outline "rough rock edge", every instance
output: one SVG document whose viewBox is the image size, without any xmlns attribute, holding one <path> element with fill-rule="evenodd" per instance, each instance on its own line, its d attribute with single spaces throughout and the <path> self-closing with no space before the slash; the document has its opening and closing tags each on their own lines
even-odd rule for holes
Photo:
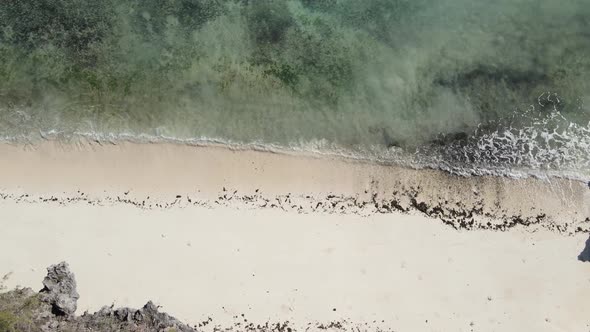
<svg viewBox="0 0 590 332">
<path fill-rule="evenodd" d="M 192 332 L 197 331 L 173 317 L 165 313 L 158 311 L 158 307 L 150 300 L 142 309 L 132 309 L 127 307 L 114 309 L 106 306 L 97 312 L 92 314 L 85 313 L 81 316 L 77 318 L 75 323 L 76 331 L 99 330 L 106 325 L 113 322 L 121 328 L 126 328 L 132 331 L 138 330 L 143 331 L 147 328 L 148 331 L 169 331 Z"/>
<path fill-rule="evenodd" d="M 215 332 L 294 332 L 299 331 L 289 321 L 257 324 L 248 321 L 243 314 L 239 316 L 234 316 L 235 322 L 228 326 L 214 325 L 211 318 L 192 327 L 163 312 L 159 312 L 157 306 L 150 301 L 142 309 L 117 308 L 106 306 L 94 314 L 85 313 L 81 316 L 77 316 L 73 313 L 68 315 L 54 309 L 57 295 L 65 296 L 75 304 L 78 298 L 74 274 L 70 271 L 67 263 L 63 262 L 49 267 L 46 279 L 50 286 L 45 288 L 38 293 L 29 288 L 23 288 L 0 294 L 0 315 L 8 313 L 15 319 L 10 322 L 17 325 L 8 326 L 8 331 L 48 332 L 80 332 L 103 331 L 138 332 L 192 332 L 201 331 L 206 328 Z M 392 332 L 393 330 L 379 326 L 379 322 L 356 324 L 344 319 L 327 323 L 311 323 L 301 326 L 299 330 L 311 331 Z M 0 316 L 0 330 L 7 327 Z"/>
<path fill-rule="evenodd" d="M 76 290 L 77 286 L 74 274 L 70 271 L 69 266 L 65 261 L 47 268 L 48 273 L 47 274 L 43 281 L 44 288 L 40 292 L 40 300 L 52 306 L 52 310 L 55 315 L 69 317 L 73 315 L 77 308 L 77 300 L 79 299 L 79 295 Z"/>
<path fill-rule="evenodd" d="M 33 322 L 38 331 L 48 332 L 59 331 L 78 331 L 82 332 L 91 331 L 167 331 L 192 332 L 196 330 L 165 313 L 159 312 L 157 306 L 150 301 L 141 309 L 104 307 L 99 311 L 93 314 L 85 313 L 78 318 L 75 313 L 79 296 L 76 289 L 75 275 L 70 271 L 69 266 L 65 261 L 47 268 L 48 273 L 43 281 L 44 287 L 38 294 L 28 288 L 15 290 L 11 294 L 16 302 L 25 303 L 35 298 L 39 300 L 39 304 L 33 315 Z M 21 303 L 16 307 L 22 307 Z"/>
</svg>

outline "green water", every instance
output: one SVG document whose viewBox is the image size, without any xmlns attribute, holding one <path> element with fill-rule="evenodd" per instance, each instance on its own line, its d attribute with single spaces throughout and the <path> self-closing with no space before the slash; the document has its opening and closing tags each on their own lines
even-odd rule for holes
<svg viewBox="0 0 590 332">
<path fill-rule="evenodd" d="M 0 137 L 28 137 L 47 132 L 146 135 L 191 139 L 208 138 L 234 142 L 322 148 L 336 147 L 361 153 L 371 150 L 372 155 L 397 153 L 416 154 L 423 164 L 474 163 L 504 167 L 550 168 L 581 172 L 590 168 L 590 7 L 587 0 L 499 0 L 495 1 L 447 0 L 56 0 L 3 0 L 0 4 Z"/>
</svg>

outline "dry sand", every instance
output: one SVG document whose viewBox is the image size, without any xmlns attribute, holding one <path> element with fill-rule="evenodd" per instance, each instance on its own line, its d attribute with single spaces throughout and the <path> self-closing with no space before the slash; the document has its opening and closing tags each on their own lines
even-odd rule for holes
<svg viewBox="0 0 590 332">
<path fill-rule="evenodd" d="M 155 144 L 124 144 L 104 146 L 94 144 L 64 145 L 46 143 L 35 147 L 0 145 L 0 276 L 12 272 L 6 285 L 40 288 L 45 266 L 66 259 L 77 276 L 81 297 L 78 311 L 95 310 L 106 304 L 140 306 L 151 298 L 171 314 L 192 324 L 212 318 L 215 325 L 232 326 L 244 316 L 251 322 L 258 323 L 289 320 L 298 328 L 312 322 L 349 321 L 373 329 L 381 327 L 397 331 L 589 331 L 590 264 L 577 260 L 586 243 L 590 202 L 586 184 L 563 180 L 542 181 L 487 178 L 458 178 L 434 171 L 420 171 L 322 158 L 223 149 Z M 481 214 L 472 226 L 454 223 L 451 214 L 431 219 L 415 209 L 419 204 L 403 201 L 403 197 L 446 209 L 461 203 L 480 202 Z M 503 232 L 480 229 L 484 221 L 500 217 L 511 218 L 515 216 L 538 218 L 534 224 L 517 222 Z M 318 201 L 326 204 L 329 195 L 349 196 L 364 202 L 313 210 Z M 386 200 L 396 196 L 406 213 L 374 206 L 375 197 Z M 293 194 L 294 209 L 283 198 Z M 265 199 L 247 200 L 248 195 L 264 195 Z M 283 202 L 271 199 L 282 194 Z M 242 195 L 232 196 L 235 189 Z M 147 199 L 147 205 L 137 206 Z"/>
</svg>

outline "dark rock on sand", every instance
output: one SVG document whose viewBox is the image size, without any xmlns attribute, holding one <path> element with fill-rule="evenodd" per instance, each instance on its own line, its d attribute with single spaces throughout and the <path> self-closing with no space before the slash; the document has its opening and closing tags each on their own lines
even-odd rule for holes
<svg viewBox="0 0 590 332">
<path fill-rule="evenodd" d="M 585 243 L 585 246 L 580 254 L 579 253 L 578 259 L 579 261 L 584 262 L 590 262 L 590 238 L 588 238 Z"/>
<path fill-rule="evenodd" d="M 48 273 L 43 282 L 44 287 L 41 291 L 41 300 L 51 305 L 54 314 L 62 316 L 70 316 L 74 314 L 77 308 L 77 301 L 79 298 L 76 288 L 76 283 L 74 275 L 69 269 L 67 262 L 63 262 L 51 266 L 47 269 Z"/>
<path fill-rule="evenodd" d="M 171 316 L 165 313 L 159 312 L 157 307 L 153 302 L 149 301 L 143 308 L 138 310 L 129 308 L 122 308 L 114 309 L 111 307 L 104 307 L 96 313 L 92 314 L 85 314 L 77 319 L 76 324 L 76 328 L 80 331 L 94 331 L 103 329 L 107 326 L 118 326 L 121 331 L 171 331 L 194 332 L 194 329 Z"/>
<path fill-rule="evenodd" d="M 141 309 L 105 307 L 93 314 L 85 313 L 81 316 L 76 316 L 74 312 L 78 296 L 75 279 L 66 262 L 48 267 L 48 274 L 44 281 L 45 288 L 41 292 L 37 293 L 30 289 L 18 289 L 5 293 L 0 293 L 0 332 L 24 331 L 31 332 L 89 332 L 94 331 L 143 332 L 196 332 L 196 325 L 194 328 L 181 322 L 170 315 L 158 311 L 158 307 L 150 301 Z M 250 323 L 243 313 L 241 319 L 225 327 L 217 325 L 212 327 L 212 331 L 257 332 L 292 332 L 297 331 L 287 322 L 282 322 L 258 324 Z M 353 324 L 345 319 L 340 321 L 327 324 L 316 322 L 307 324 L 307 330 L 351 331 L 370 331 L 389 332 L 393 330 L 374 326 Z M 209 318 L 198 326 L 202 328 L 212 323 L 213 319 Z"/>
</svg>

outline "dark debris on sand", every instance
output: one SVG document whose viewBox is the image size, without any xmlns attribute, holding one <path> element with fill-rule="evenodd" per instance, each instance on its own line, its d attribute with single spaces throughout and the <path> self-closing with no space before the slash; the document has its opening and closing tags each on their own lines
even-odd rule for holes
<svg viewBox="0 0 590 332">
<path fill-rule="evenodd" d="M 498 200 L 492 202 L 489 197 L 485 198 L 475 189 L 471 195 L 440 195 L 434 198 L 424 194 L 429 189 L 422 186 L 407 186 L 397 182 L 390 192 L 377 194 L 372 190 L 360 195 L 340 195 L 329 193 L 322 195 L 296 195 L 289 193 L 283 195 L 265 196 L 259 188 L 252 193 L 243 193 L 223 187 L 218 196 L 212 201 L 200 199 L 196 196 L 176 194 L 167 199 L 157 199 L 149 197 L 130 197 L 126 191 L 123 196 L 90 197 L 84 194 L 44 197 L 25 194 L 19 195 L 0 192 L 0 199 L 14 201 L 18 203 L 37 203 L 65 205 L 82 203 L 94 206 L 100 206 L 112 204 L 126 204 L 141 209 L 166 209 L 196 206 L 211 208 L 217 206 L 229 206 L 237 208 L 260 208 L 275 209 L 303 214 L 314 213 L 366 215 L 394 213 L 420 213 L 426 216 L 440 220 L 445 224 L 455 229 L 476 230 L 506 231 L 516 227 L 526 227 L 534 230 L 540 228 L 564 234 L 590 233 L 590 219 L 579 214 L 566 219 L 557 211 L 538 209 L 505 208 Z M 461 198 L 469 196 L 468 201 Z M 372 188 L 378 184 L 371 183 Z"/>
</svg>

